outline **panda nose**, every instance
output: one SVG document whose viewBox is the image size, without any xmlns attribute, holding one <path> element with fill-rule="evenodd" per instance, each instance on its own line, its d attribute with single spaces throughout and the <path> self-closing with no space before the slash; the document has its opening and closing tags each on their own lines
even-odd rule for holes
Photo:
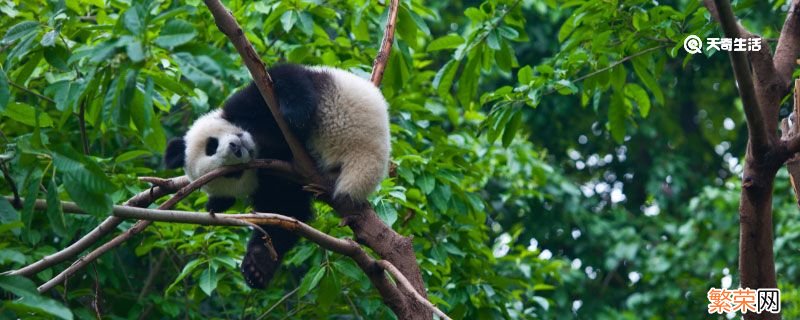
<svg viewBox="0 0 800 320">
<path fill-rule="evenodd" d="M 230 149 L 236 157 L 242 158 L 242 152 L 241 147 L 240 145 L 233 142 L 230 142 L 229 145 Z"/>
</svg>

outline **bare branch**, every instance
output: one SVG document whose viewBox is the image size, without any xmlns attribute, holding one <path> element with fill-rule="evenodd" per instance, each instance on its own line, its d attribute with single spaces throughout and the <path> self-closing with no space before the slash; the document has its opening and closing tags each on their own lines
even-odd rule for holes
<svg viewBox="0 0 800 320">
<path fill-rule="evenodd" d="M 203 0 L 212 14 L 218 29 L 229 38 L 240 55 L 251 74 L 257 87 L 268 106 L 285 139 L 291 150 L 293 157 L 293 163 L 298 169 L 299 173 L 309 181 L 322 185 L 324 182 L 317 171 L 313 161 L 303 146 L 291 131 L 282 115 L 273 87 L 273 82 L 266 69 L 265 65 L 258 55 L 233 16 L 218 0 Z"/>
<path fill-rule="evenodd" d="M 442 319 L 453 320 L 439 309 L 427 299 L 423 297 L 415 290 L 411 284 L 395 266 L 385 260 L 381 260 L 376 262 L 385 270 L 391 274 L 394 279 L 398 282 L 400 288 L 401 288 L 407 293 L 413 295 L 415 299 L 422 303 L 432 310 L 433 314 L 434 313 Z"/>
<path fill-rule="evenodd" d="M 325 249 L 353 258 L 357 263 L 370 277 L 374 285 L 381 291 L 402 301 L 402 297 L 394 286 L 384 276 L 380 269 L 388 271 L 397 282 L 401 289 L 429 308 L 443 319 L 451 319 L 418 293 L 403 273 L 388 261 L 384 260 L 376 261 L 372 258 L 354 241 L 332 237 L 294 218 L 282 215 L 269 213 L 235 214 L 222 214 L 212 215 L 199 212 L 191 212 L 171 210 L 150 209 L 122 206 L 114 206 L 112 213 L 114 217 L 125 219 L 138 219 L 137 226 L 144 221 L 151 223 L 155 221 L 220 226 L 241 226 L 264 225 L 276 226 L 293 232 L 315 243 Z M 73 202 L 62 202 L 65 211 L 75 213 L 84 212 Z M 37 200 L 37 209 L 46 209 L 46 201 Z M 57 277 L 40 287 L 40 292 L 49 289 L 48 284 L 55 281 Z M 88 255 L 76 263 L 90 259 Z M 402 305 L 397 302 L 396 307 Z"/>
<path fill-rule="evenodd" d="M 387 63 L 390 56 L 391 50 L 393 44 L 398 10 L 399 6 L 399 0 L 391 0 L 388 9 L 388 17 L 383 37 L 379 51 L 374 60 L 372 73 L 370 81 L 377 87 L 379 86 L 382 80 Z"/>
<path fill-rule="evenodd" d="M 116 217 L 110 216 L 94 229 L 78 240 L 66 248 L 45 257 L 25 267 L 7 273 L 14 275 L 30 276 L 61 262 L 62 262 L 82 252 L 90 246 L 98 241 L 104 236 L 114 230 L 124 220 Z M 125 205 L 137 207 L 144 207 L 149 205 L 155 200 L 180 188 L 179 185 L 189 183 L 188 179 L 184 177 L 180 177 L 172 179 L 175 183 L 174 189 L 162 187 L 158 187 L 145 191 L 141 192 L 127 201 Z M 81 209 L 76 206 L 73 207 L 66 203 L 63 208 L 65 212 L 73 212 Z M 38 199 L 35 205 L 37 209 L 47 208 L 46 202 Z"/>
<path fill-rule="evenodd" d="M 774 69 L 777 70 L 777 74 L 783 83 L 788 87 L 791 82 L 791 76 L 797 65 L 796 59 L 800 53 L 800 0 L 793 0 L 789 8 L 778 42 L 774 58 Z"/>
<path fill-rule="evenodd" d="M 94 229 L 66 248 L 45 257 L 23 268 L 7 272 L 7 274 L 29 276 L 64 261 L 82 252 L 90 246 L 115 229 L 123 220 L 117 217 L 110 216 Z M 274 160 L 256 160 L 247 164 L 222 168 L 198 179 L 198 187 L 206 183 L 215 177 L 246 168 L 255 168 L 264 169 L 286 178 L 296 181 L 298 178 L 290 163 Z M 146 207 L 159 198 L 188 186 L 189 179 L 183 176 L 170 179 L 163 179 L 159 181 L 158 186 L 142 192 L 129 199 L 123 206 L 136 207 Z M 77 206 L 71 207 L 68 203 L 63 209 L 67 212 L 81 212 Z M 47 208 L 46 202 L 38 200 L 35 205 L 37 209 Z M 164 208 L 170 208 L 178 200 L 176 200 Z M 181 196 L 185 197 L 188 193 Z"/>
<path fill-rule="evenodd" d="M 764 118 L 761 109 L 757 100 L 748 62 L 746 52 L 741 52 L 731 51 L 730 57 L 734 72 L 747 121 L 750 141 L 750 146 L 756 155 L 763 155 L 770 146 L 770 141 L 765 126 Z M 719 16 L 719 21 L 726 36 L 730 38 L 740 38 L 741 34 L 734 15 L 729 1 L 725 0 L 714 0 Z"/>
<path fill-rule="evenodd" d="M 232 172 L 250 168 L 265 168 L 285 173 L 293 172 L 290 165 L 286 162 L 275 160 L 257 160 L 246 164 L 231 166 L 221 167 L 193 181 L 180 189 L 168 200 L 158 207 L 161 209 L 169 209 L 192 192 L 198 189 L 216 177 L 223 176 Z M 44 292 L 52 288 L 66 279 L 89 263 L 93 261 L 106 252 L 114 248 L 142 231 L 150 225 L 151 221 L 140 220 L 132 227 L 86 255 L 80 258 L 59 274 L 38 288 L 39 292 Z"/>
</svg>

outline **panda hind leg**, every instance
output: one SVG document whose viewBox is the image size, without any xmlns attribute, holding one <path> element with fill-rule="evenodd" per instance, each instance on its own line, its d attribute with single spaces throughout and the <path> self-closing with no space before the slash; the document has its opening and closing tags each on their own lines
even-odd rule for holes
<svg viewBox="0 0 800 320">
<path fill-rule="evenodd" d="M 298 238 L 295 234 L 280 228 L 263 225 L 259 226 L 268 233 L 271 239 L 273 248 L 278 255 L 278 259 L 274 261 L 268 249 L 262 233 L 258 230 L 254 230 L 252 235 L 247 245 L 246 252 L 242 261 L 240 270 L 248 286 L 254 289 L 266 289 L 279 267 L 283 257 L 297 242 Z"/>
</svg>

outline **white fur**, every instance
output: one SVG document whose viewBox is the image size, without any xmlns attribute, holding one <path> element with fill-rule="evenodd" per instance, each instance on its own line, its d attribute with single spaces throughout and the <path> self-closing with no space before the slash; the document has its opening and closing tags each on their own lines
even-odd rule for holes
<svg viewBox="0 0 800 320">
<path fill-rule="evenodd" d="M 256 157 L 257 150 L 251 135 L 246 131 L 221 118 L 221 110 L 217 110 L 208 113 L 196 120 L 184 137 L 186 145 L 185 171 L 191 182 L 205 174 L 225 165 L 231 165 L 245 163 Z M 212 196 L 216 196 L 240 198 L 245 198 L 254 192 L 258 184 L 256 170 L 245 170 L 239 178 L 218 177 L 205 185 L 202 190 Z M 219 143 L 216 153 L 210 157 L 206 155 L 205 150 L 208 137 L 214 137 L 218 139 Z M 230 142 L 243 146 L 241 157 L 235 156 L 229 147 Z M 255 151 L 250 153 L 247 149 Z"/>
<path fill-rule="evenodd" d="M 334 197 L 347 196 L 355 200 L 366 200 L 367 196 L 375 190 L 386 174 L 390 155 L 390 144 L 388 106 L 380 90 L 367 80 L 340 69 L 325 67 L 309 67 L 312 70 L 329 74 L 332 80 L 331 86 L 320 93 L 321 101 L 315 118 L 320 122 L 315 125 L 308 142 L 308 147 L 323 172 L 328 172 L 341 168 L 335 187 Z"/>
</svg>

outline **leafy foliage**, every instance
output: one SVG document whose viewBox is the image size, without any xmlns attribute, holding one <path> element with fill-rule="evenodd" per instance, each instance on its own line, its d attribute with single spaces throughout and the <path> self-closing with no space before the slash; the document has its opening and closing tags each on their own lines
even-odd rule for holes
<svg viewBox="0 0 800 320">
<path fill-rule="evenodd" d="M 679 318 L 705 315 L 705 291 L 724 280 L 735 284 L 738 194 L 735 177 L 740 173 L 744 126 L 725 55 L 691 56 L 680 50 L 684 36 L 695 34 L 702 38 L 717 32 L 699 1 L 565 1 L 497 0 L 431 3 L 401 1 L 396 38 L 381 88 L 391 107 L 394 173 L 371 199 L 382 219 L 402 234 L 411 235 L 431 301 L 454 318 Z M 162 169 L 160 162 L 167 138 L 180 135 L 194 118 L 220 105 L 229 94 L 249 81 L 249 74 L 201 1 L 32 1 L 0 2 L 0 133 L 4 196 L 16 189 L 26 199 L 20 211 L 0 197 L 0 267 L 16 269 L 67 246 L 99 223 L 112 206 L 149 187 L 136 180 L 143 175 L 170 177 L 181 173 Z M 289 254 L 270 291 L 248 290 L 237 270 L 248 234 L 247 230 L 158 223 L 130 242 L 104 257 L 52 293 L 37 295 L 31 280 L 2 277 L 0 283 L 5 299 L 0 315 L 89 318 L 97 313 L 114 317 L 271 318 L 392 317 L 367 279 L 351 261 L 304 242 Z M 225 3 L 269 66 L 283 61 L 336 66 L 367 77 L 387 18 L 384 5 L 373 1 L 229 1 Z M 776 248 L 785 315 L 798 314 L 797 291 L 790 281 L 799 274 L 790 257 L 798 231 L 786 182 L 776 186 Z M 748 27 L 770 37 L 780 5 L 743 2 L 736 9 L 748 11 Z M 353 237 L 329 208 L 319 204 L 314 226 L 337 237 Z M 206 197 L 198 192 L 177 206 L 179 210 L 201 211 Z M 65 215 L 58 200 L 76 201 L 90 215 Z M 41 283 L 65 267 L 65 263 L 32 278 Z M 47 199 L 47 211 L 33 211 L 34 198 Z M 245 203 L 231 211 L 247 211 Z"/>
</svg>

